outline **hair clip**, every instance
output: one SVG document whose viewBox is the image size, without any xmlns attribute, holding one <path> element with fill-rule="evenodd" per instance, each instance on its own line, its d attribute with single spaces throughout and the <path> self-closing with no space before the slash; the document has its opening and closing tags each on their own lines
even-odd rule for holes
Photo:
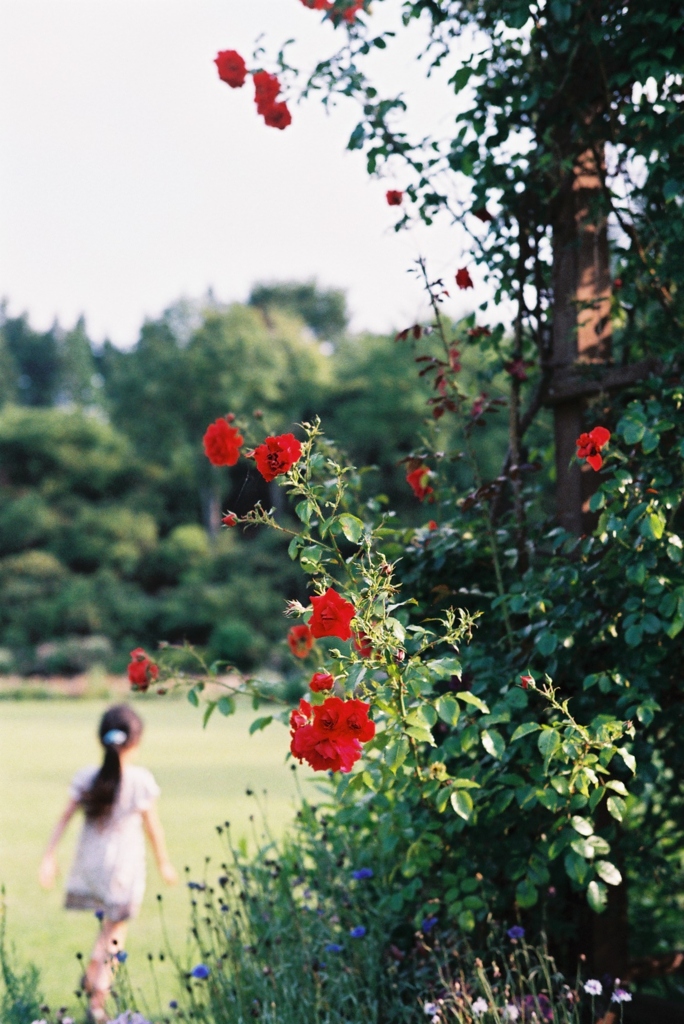
<svg viewBox="0 0 684 1024">
<path fill-rule="evenodd" d="M 102 738 L 102 741 L 105 746 L 119 746 L 124 744 L 128 739 L 127 733 L 120 729 L 111 729 L 106 732 Z"/>
</svg>

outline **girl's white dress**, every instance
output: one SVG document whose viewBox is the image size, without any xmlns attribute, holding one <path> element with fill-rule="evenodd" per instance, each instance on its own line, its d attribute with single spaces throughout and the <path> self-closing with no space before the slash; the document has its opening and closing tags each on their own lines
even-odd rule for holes
<svg viewBox="0 0 684 1024">
<path fill-rule="evenodd" d="M 136 915 L 142 902 L 145 886 L 145 849 L 142 815 L 160 794 L 160 790 L 151 773 L 143 767 L 130 765 L 123 768 L 121 782 L 117 798 L 110 814 L 99 821 L 84 821 L 74 861 L 67 881 L 66 908 L 101 911 L 109 921 L 120 922 Z M 71 785 L 70 796 L 78 802 L 92 784 L 99 768 L 85 768 L 76 773 Z"/>
</svg>

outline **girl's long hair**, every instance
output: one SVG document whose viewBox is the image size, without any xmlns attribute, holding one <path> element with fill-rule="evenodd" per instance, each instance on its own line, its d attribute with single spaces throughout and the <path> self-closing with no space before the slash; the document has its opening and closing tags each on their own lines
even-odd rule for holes
<svg viewBox="0 0 684 1024">
<path fill-rule="evenodd" d="M 117 797 L 121 781 L 121 770 L 120 751 L 136 745 L 139 741 L 143 730 L 142 720 L 127 704 L 112 706 L 104 714 L 99 725 L 98 734 L 105 751 L 102 765 L 89 790 L 84 793 L 81 799 L 81 804 L 88 820 L 97 820 L 106 817 L 111 811 Z"/>
</svg>

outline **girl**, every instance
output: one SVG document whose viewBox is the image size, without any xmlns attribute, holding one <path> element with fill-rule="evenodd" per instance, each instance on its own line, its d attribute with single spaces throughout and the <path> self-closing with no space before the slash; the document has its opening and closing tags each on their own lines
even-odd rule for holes
<svg viewBox="0 0 684 1024">
<path fill-rule="evenodd" d="M 101 768 L 87 768 L 77 772 L 70 789 L 70 799 L 52 835 L 40 866 L 39 881 L 45 889 L 53 886 L 57 873 L 56 848 L 66 827 L 79 807 L 84 811 L 85 819 L 72 868 L 67 883 L 66 908 L 95 911 L 101 922 L 101 928 L 87 967 L 83 984 L 88 997 L 92 1018 L 97 1022 L 105 1019 L 104 1005 L 111 985 L 112 974 L 110 965 L 113 957 L 123 951 L 128 919 L 138 914 L 145 887 L 145 855 L 143 829 L 149 837 L 161 875 L 167 884 L 175 884 L 178 877 L 167 856 L 163 830 L 154 805 L 160 791 L 151 773 L 143 767 L 131 765 L 130 761 L 140 742 L 144 723 L 127 704 L 110 707 L 103 716 L 99 728 L 99 738 L 104 748 L 104 759 Z"/>
</svg>

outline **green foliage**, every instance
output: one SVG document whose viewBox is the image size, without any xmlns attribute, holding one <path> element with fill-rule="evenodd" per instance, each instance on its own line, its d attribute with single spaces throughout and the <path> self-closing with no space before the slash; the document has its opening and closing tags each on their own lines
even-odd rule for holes
<svg viewBox="0 0 684 1024">
<path fill-rule="evenodd" d="M 3 890 L 0 905 L 0 1012 L 2 1021 L 7 1024 L 30 1024 L 40 1018 L 43 1001 L 40 991 L 40 977 L 38 969 L 32 964 L 24 965 L 18 963 L 13 951 L 8 944 L 6 929 L 6 910 Z"/>
<path fill-rule="evenodd" d="M 347 310 L 345 293 L 339 290 L 320 290 L 314 281 L 305 283 L 295 282 L 283 283 L 257 284 L 252 289 L 247 303 L 268 313 L 274 310 L 279 310 L 301 318 L 316 335 L 323 340 L 336 339 L 345 332 L 348 325 L 349 315 Z"/>
</svg>

